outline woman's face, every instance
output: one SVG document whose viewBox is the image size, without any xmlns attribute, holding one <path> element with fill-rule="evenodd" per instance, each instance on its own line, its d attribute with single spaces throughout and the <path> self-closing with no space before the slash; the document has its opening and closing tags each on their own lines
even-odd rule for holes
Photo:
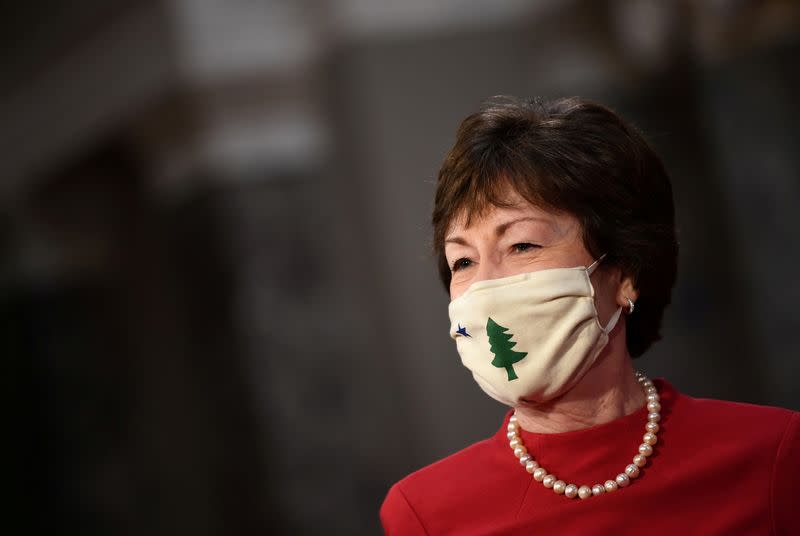
<svg viewBox="0 0 800 536">
<path fill-rule="evenodd" d="M 531 204 L 517 194 L 511 194 L 508 199 L 514 204 L 509 208 L 491 207 L 482 218 L 473 218 L 469 226 L 465 226 L 462 217 L 452 224 L 445 238 L 445 254 L 452 273 L 450 288 L 451 300 L 459 297 L 472 284 L 478 281 L 501 278 L 521 273 L 553 268 L 588 266 L 595 261 L 586 249 L 581 236 L 582 230 L 578 220 L 570 214 L 546 211 Z M 622 278 L 618 268 L 606 268 L 601 261 L 590 277 L 596 293 L 595 301 L 601 322 L 604 326 L 619 306 L 627 306 L 626 296 L 635 301 L 637 296 L 630 278 Z"/>
</svg>

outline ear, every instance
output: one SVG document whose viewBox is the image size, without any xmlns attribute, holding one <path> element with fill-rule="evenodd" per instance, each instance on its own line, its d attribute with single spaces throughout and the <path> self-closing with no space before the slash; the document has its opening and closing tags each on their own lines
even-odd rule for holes
<svg viewBox="0 0 800 536">
<path fill-rule="evenodd" d="M 635 303 L 638 299 L 639 293 L 634 284 L 633 277 L 625 275 L 620 271 L 619 274 L 620 279 L 616 299 L 617 304 L 625 310 L 629 307 L 628 299 Z"/>
</svg>

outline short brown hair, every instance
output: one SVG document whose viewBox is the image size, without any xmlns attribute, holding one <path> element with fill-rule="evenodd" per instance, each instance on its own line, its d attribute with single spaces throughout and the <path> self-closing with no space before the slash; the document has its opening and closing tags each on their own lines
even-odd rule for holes
<svg viewBox="0 0 800 536">
<path fill-rule="evenodd" d="M 492 206 L 507 206 L 506 195 L 509 187 L 531 203 L 542 208 L 570 213 L 580 221 L 585 248 L 595 258 L 606 252 L 605 264 L 618 266 L 626 276 L 631 276 L 639 293 L 635 313 L 627 318 L 627 348 L 632 357 L 638 357 L 660 338 L 660 328 L 664 310 L 671 300 L 671 291 L 676 278 L 678 247 L 675 228 L 672 186 L 661 159 L 637 130 L 607 107 L 576 97 L 550 101 L 495 96 L 481 110 L 467 117 L 459 127 L 455 144 L 446 156 L 438 175 L 433 215 L 434 243 L 441 278 L 446 288 L 450 286 L 451 272 L 444 254 L 445 235 L 455 218 L 463 214 L 467 219 L 479 215 Z"/>
</svg>

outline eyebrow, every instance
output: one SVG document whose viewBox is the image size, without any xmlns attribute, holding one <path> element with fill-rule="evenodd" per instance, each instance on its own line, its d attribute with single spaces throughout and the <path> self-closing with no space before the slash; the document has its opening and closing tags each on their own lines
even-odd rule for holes
<svg viewBox="0 0 800 536">
<path fill-rule="evenodd" d="M 548 219 L 543 217 L 529 216 L 526 216 L 518 218 L 499 224 L 495 229 L 495 236 L 498 237 L 502 236 L 510 227 L 518 223 L 526 221 L 538 221 L 552 226 L 552 222 Z M 457 236 L 452 236 L 445 239 L 444 244 L 453 243 L 468 246 L 470 245 L 463 237 Z"/>
</svg>

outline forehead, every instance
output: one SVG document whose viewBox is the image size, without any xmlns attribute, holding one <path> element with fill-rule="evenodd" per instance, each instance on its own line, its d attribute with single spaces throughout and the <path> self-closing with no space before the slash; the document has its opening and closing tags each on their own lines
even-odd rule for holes
<svg viewBox="0 0 800 536">
<path fill-rule="evenodd" d="M 473 232 L 490 231 L 505 223 L 521 219 L 530 223 L 543 225 L 560 235 L 566 234 L 578 225 L 577 219 L 569 213 L 535 205 L 515 193 L 507 195 L 503 205 L 488 204 L 479 210 L 472 210 L 468 207 L 464 207 L 457 212 L 446 233 L 446 237 Z"/>
</svg>

